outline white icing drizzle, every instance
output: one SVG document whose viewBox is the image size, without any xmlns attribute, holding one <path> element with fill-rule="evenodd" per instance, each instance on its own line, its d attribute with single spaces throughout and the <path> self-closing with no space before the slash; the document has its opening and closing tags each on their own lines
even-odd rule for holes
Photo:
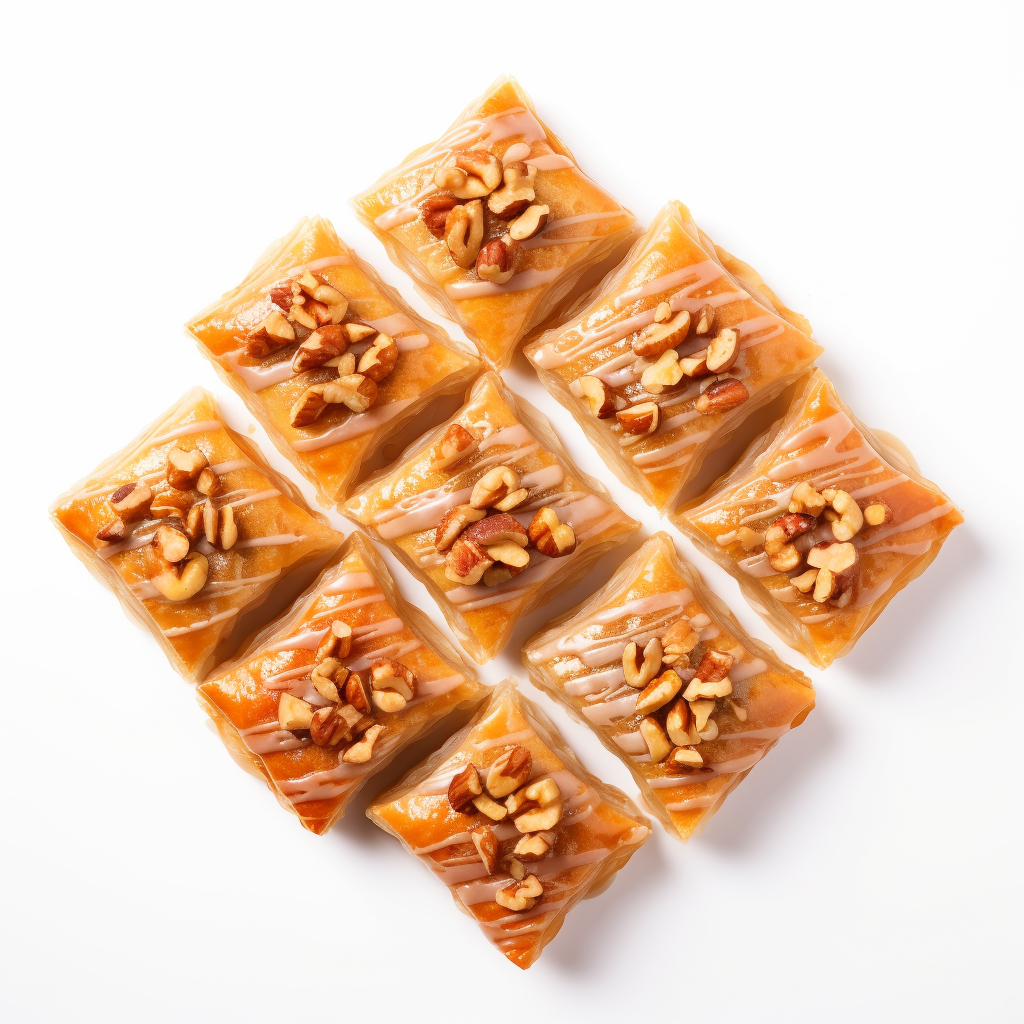
<svg viewBox="0 0 1024 1024">
<path fill-rule="evenodd" d="M 238 540 L 234 546 L 234 549 L 243 549 L 270 546 L 280 546 L 300 542 L 306 539 L 304 535 L 298 535 L 290 533 Z"/>
<path fill-rule="evenodd" d="M 369 668 L 374 661 L 385 658 L 399 660 L 424 645 L 418 640 L 413 640 L 389 645 L 371 650 L 360 657 L 349 661 L 347 667 L 352 671 L 363 671 Z"/>
<path fill-rule="evenodd" d="M 523 291 L 544 286 L 558 278 L 565 271 L 561 266 L 544 270 L 529 268 L 516 274 L 505 284 L 469 279 L 446 285 L 444 289 L 447 296 L 455 300 L 468 299 Z"/>
<path fill-rule="evenodd" d="M 231 492 L 218 498 L 215 502 L 218 508 L 248 504 L 252 504 L 278 496 L 282 493 L 276 489 L 269 489 L 262 491 L 250 491 L 242 497 L 226 501 L 223 499 L 230 498 L 235 493 L 244 493 L 242 492 Z"/>
<path fill-rule="evenodd" d="M 272 721 L 237 731 L 248 749 L 257 755 L 261 755 L 305 748 L 310 744 L 310 740 L 297 737 L 291 731 L 281 729 L 276 721 Z"/>
<path fill-rule="evenodd" d="M 237 615 L 241 609 L 235 608 L 214 615 L 205 620 L 199 621 L 187 626 L 168 628 L 162 631 L 165 636 L 170 637 L 175 637 L 199 630 L 204 629 L 217 622 L 222 621 Z"/>
<path fill-rule="evenodd" d="M 331 596 L 350 591 L 356 591 L 377 588 L 377 582 L 371 573 L 359 571 L 361 572 L 346 572 L 321 590 L 321 596 Z"/>
<path fill-rule="evenodd" d="M 666 463 L 665 459 L 671 455 L 689 448 L 701 443 L 712 435 L 713 431 L 702 431 L 687 436 L 672 443 L 651 451 L 633 455 L 632 460 L 635 464 L 643 468 L 652 465 L 657 466 L 655 470 L 644 469 L 644 472 L 662 471 L 689 459 L 689 455 L 685 454 L 674 460 Z"/>
<path fill-rule="evenodd" d="M 395 417 L 417 399 L 413 397 L 374 407 L 362 413 L 350 415 L 348 419 L 317 437 L 305 438 L 293 441 L 291 445 L 294 450 L 301 452 L 315 451 L 376 429 Z"/>
<path fill-rule="evenodd" d="M 223 429 L 223 424 L 217 420 L 207 420 L 186 424 L 149 441 L 150 446 L 155 447 L 184 436 L 188 436 L 198 433 L 215 431 Z"/>
</svg>

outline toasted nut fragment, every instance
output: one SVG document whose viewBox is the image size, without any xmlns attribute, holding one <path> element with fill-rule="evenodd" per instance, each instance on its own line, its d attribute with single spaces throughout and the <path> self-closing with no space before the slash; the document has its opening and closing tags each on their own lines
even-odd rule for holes
<svg viewBox="0 0 1024 1024">
<path fill-rule="evenodd" d="M 507 514 L 499 513 L 485 517 L 481 516 L 466 529 L 465 537 L 485 546 L 511 543 L 525 548 L 529 542 L 527 531 L 515 518 Z M 474 509 L 473 512 L 479 513 L 483 511 Z"/>
<path fill-rule="evenodd" d="M 522 862 L 514 857 L 509 857 L 509 872 L 514 879 L 521 881 L 525 879 L 526 875 L 526 870 Z"/>
<path fill-rule="evenodd" d="M 493 830 L 488 825 L 482 825 L 470 830 L 470 837 L 488 875 L 493 874 L 498 860 L 500 847 L 498 839 Z"/>
<path fill-rule="evenodd" d="M 656 431 L 659 423 L 659 406 L 652 401 L 631 406 L 626 409 L 616 412 L 616 419 L 626 433 L 639 436 L 647 435 Z"/>
<path fill-rule="evenodd" d="M 453 208 L 447 215 L 445 229 L 445 241 L 452 259 L 459 266 L 466 269 L 474 266 L 483 241 L 484 225 L 483 205 L 478 199 Z"/>
<path fill-rule="evenodd" d="M 286 692 L 282 692 L 279 700 L 278 719 L 281 730 L 296 731 L 310 728 L 314 709 L 306 702 Z"/>
<path fill-rule="evenodd" d="M 814 587 L 818 573 L 818 569 L 810 569 L 791 579 L 790 582 L 800 593 L 809 593 Z"/>
<path fill-rule="evenodd" d="M 640 722 L 639 731 L 649 751 L 652 762 L 657 763 L 664 761 L 671 751 L 672 746 L 662 726 L 654 718 L 645 718 Z"/>
<path fill-rule="evenodd" d="M 546 226 L 550 213 L 550 208 L 544 204 L 531 204 L 509 225 L 509 236 L 515 241 L 524 241 L 539 234 Z"/>
<path fill-rule="evenodd" d="M 529 564 L 530 556 L 524 548 L 513 542 L 506 542 L 496 545 L 488 545 L 485 549 L 489 558 L 495 563 L 499 562 L 515 568 L 524 568 Z"/>
<path fill-rule="evenodd" d="M 672 750 L 667 760 L 667 766 L 676 769 L 683 769 L 698 768 L 703 765 L 703 759 L 699 752 L 690 747 L 684 746 L 678 746 Z"/>
<path fill-rule="evenodd" d="M 184 520 L 184 531 L 191 541 L 198 541 L 204 533 L 204 516 L 207 500 L 203 500 L 193 504 L 186 514 Z"/>
<path fill-rule="evenodd" d="M 190 546 L 189 539 L 185 534 L 169 526 L 159 526 L 155 532 L 152 543 L 153 547 L 164 560 L 171 563 L 178 563 L 188 556 Z"/>
<path fill-rule="evenodd" d="M 377 401 L 378 391 L 376 383 L 367 376 L 357 373 L 341 376 L 336 380 L 323 385 L 326 402 L 343 404 L 354 413 L 363 413 Z"/>
<path fill-rule="evenodd" d="M 503 170 L 501 161 L 488 151 L 471 149 L 462 151 L 455 155 L 455 166 L 478 180 L 484 191 L 479 191 L 477 186 L 473 186 L 471 182 L 467 182 L 467 188 L 472 194 L 466 198 L 482 197 L 496 189 L 502 182 Z M 460 192 L 453 190 L 458 197 Z"/>
<path fill-rule="evenodd" d="M 284 314 L 279 310 L 273 310 L 247 337 L 245 354 L 251 358 L 262 359 L 273 352 L 295 340 L 295 330 Z M 289 308 L 291 302 L 289 297 Z"/>
<path fill-rule="evenodd" d="M 393 690 L 401 694 L 408 700 L 414 699 L 416 678 L 412 670 L 402 663 L 391 659 L 378 659 L 371 665 L 371 682 L 373 690 Z"/>
<path fill-rule="evenodd" d="M 293 405 L 290 411 L 290 425 L 297 428 L 308 426 L 317 420 L 328 404 L 324 396 L 325 384 L 319 384 L 308 387 Z"/>
<path fill-rule="evenodd" d="M 96 535 L 96 540 L 105 545 L 116 542 L 118 540 L 122 539 L 125 533 L 125 523 L 119 518 L 114 518 L 101 526 Z"/>
<path fill-rule="evenodd" d="M 700 396 L 695 403 L 696 410 L 703 415 L 710 415 L 725 412 L 737 407 L 747 401 L 749 397 L 749 392 L 743 383 L 734 377 L 713 382 Z"/>
<path fill-rule="evenodd" d="M 552 829 L 562 817 L 563 801 L 556 783 L 550 779 L 544 779 L 542 788 L 536 788 L 542 784 L 535 784 L 525 787 L 524 794 L 527 800 L 537 800 L 538 807 L 526 810 L 516 816 L 514 820 L 517 829 L 522 833 L 546 832 Z"/>
<path fill-rule="evenodd" d="M 371 711 L 372 696 L 369 686 L 359 673 L 350 672 L 344 684 L 344 700 L 363 715 L 369 715 Z"/>
<path fill-rule="evenodd" d="M 361 357 L 358 364 L 358 373 L 368 378 L 377 384 L 392 372 L 397 362 L 399 353 L 397 344 L 392 337 L 379 333 L 373 344 Z"/>
<path fill-rule="evenodd" d="M 508 221 L 519 216 L 535 199 L 535 185 L 537 170 L 536 166 L 530 166 L 518 160 L 503 168 L 503 185 L 488 197 L 487 206 L 491 213 L 504 220 Z"/>
<path fill-rule="evenodd" d="M 348 624 L 340 619 L 335 619 L 316 650 L 315 661 L 319 662 L 329 657 L 340 659 L 346 658 L 350 654 L 352 639 L 352 629 Z"/>
<path fill-rule="evenodd" d="M 705 682 L 716 682 L 726 678 L 734 663 L 734 656 L 725 652 L 709 649 L 704 654 L 696 670 L 696 675 Z"/>
<path fill-rule="evenodd" d="M 235 519 L 233 506 L 229 504 L 220 509 L 220 518 L 217 543 L 222 550 L 230 550 L 238 540 L 238 531 Z"/>
<path fill-rule="evenodd" d="M 166 467 L 166 478 L 171 487 L 182 490 L 188 490 L 195 484 L 200 474 L 209 464 L 206 454 L 197 448 L 187 452 L 176 445 L 168 451 Z"/>
<path fill-rule="evenodd" d="M 863 517 L 868 526 L 877 526 L 892 520 L 893 515 L 890 509 L 884 503 L 874 503 L 866 507 L 863 512 Z"/>
<path fill-rule="evenodd" d="M 735 361 L 739 351 L 739 333 L 731 328 L 722 329 L 707 348 L 706 364 L 708 369 L 713 373 L 721 373 L 731 368 Z"/>
<path fill-rule="evenodd" d="M 533 862 L 541 859 L 547 855 L 554 846 L 555 834 L 548 832 L 524 835 L 517 843 L 513 851 L 515 858 L 521 861 Z"/>
<path fill-rule="evenodd" d="M 763 545 L 764 539 L 764 535 L 745 526 L 741 526 L 736 532 L 736 539 L 746 551 L 751 551 Z"/>
<path fill-rule="evenodd" d="M 712 373 L 708 368 L 707 363 L 707 354 L 708 350 L 705 349 L 686 357 L 679 359 L 679 366 L 683 374 L 692 378 L 700 378 L 708 376 Z"/>
<path fill-rule="evenodd" d="M 672 315 L 672 309 L 669 302 L 663 301 L 658 304 L 655 312 L 654 323 L 663 323 L 671 319 Z"/>
<path fill-rule="evenodd" d="M 529 493 L 528 489 L 524 488 L 518 488 L 510 493 L 504 498 L 494 504 L 492 508 L 502 512 L 506 512 L 516 508 L 525 501 Z"/>
<path fill-rule="evenodd" d="M 666 719 L 666 732 L 670 741 L 677 746 L 686 745 L 690 742 L 689 731 L 693 721 L 693 716 L 689 705 L 684 699 L 678 698 L 670 709 Z"/>
<path fill-rule="evenodd" d="M 185 516 L 191 504 L 191 496 L 189 492 L 170 488 L 154 495 L 150 504 L 149 511 L 150 516 L 154 518 L 181 518 Z"/>
<path fill-rule="evenodd" d="M 698 733 L 706 729 L 708 721 L 715 708 L 715 701 L 707 699 L 694 700 L 689 706 L 693 717 L 693 723 Z M 686 745 L 684 741 L 679 745 Z"/>
<path fill-rule="evenodd" d="M 408 703 L 408 699 L 396 691 L 392 690 L 376 690 L 372 692 L 372 703 L 383 712 L 388 713 L 397 713 L 403 710 Z"/>
<path fill-rule="evenodd" d="M 460 536 L 454 542 L 445 559 L 445 574 L 448 579 L 466 586 L 478 583 L 486 570 L 493 564 L 493 560 L 488 556 L 486 550 L 481 546 Z"/>
<path fill-rule="evenodd" d="M 702 335 L 710 332 L 714 321 L 715 315 L 714 307 L 708 304 L 702 306 L 697 315 L 697 325 L 695 331 L 696 335 Z"/>
<path fill-rule="evenodd" d="M 517 913 L 531 909 L 536 903 L 537 898 L 543 893 L 543 885 L 531 874 L 521 882 L 516 882 L 496 892 L 494 897 L 496 904 Z"/>
<path fill-rule="evenodd" d="M 322 276 L 307 270 L 302 272 L 295 280 L 294 284 L 298 285 L 299 289 L 311 298 L 329 307 L 335 306 L 344 303 L 347 307 L 347 300 L 344 295 Z M 293 286 L 293 297 L 295 292 Z"/>
<path fill-rule="evenodd" d="M 543 507 L 535 514 L 527 529 L 529 539 L 540 553 L 550 558 L 556 558 L 571 554 L 575 549 L 577 544 L 575 533 L 571 525 L 567 523 L 560 523 L 556 512 L 548 507 Z"/>
<path fill-rule="evenodd" d="M 842 518 L 832 523 L 832 532 L 837 541 L 843 542 L 850 541 L 862 529 L 864 522 L 864 516 L 857 502 L 845 490 L 836 490 L 830 502 L 833 508 Z"/>
<path fill-rule="evenodd" d="M 476 482 L 471 493 L 470 504 L 475 508 L 479 509 L 491 507 L 510 493 L 520 488 L 520 478 L 517 472 L 506 466 L 498 466 L 489 470 Z"/>
<path fill-rule="evenodd" d="M 462 202 L 457 197 L 448 192 L 439 192 L 427 197 L 420 205 L 421 214 L 425 225 L 435 237 L 441 239 L 445 237 L 445 226 L 447 215 L 450 210 Z"/>
<path fill-rule="evenodd" d="M 666 652 L 674 654 L 689 654 L 699 641 L 699 634 L 693 629 L 688 620 L 684 619 L 678 619 L 661 638 L 662 647 Z"/>
<path fill-rule="evenodd" d="M 672 669 L 668 669 L 657 678 L 651 681 L 638 696 L 635 713 L 647 715 L 653 713 L 671 701 L 682 689 L 683 681 L 679 675 Z"/>
<path fill-rule="evenodd" d="M 339 376 L 346 376 L 356 372 L 356 358 L 354 353 L 348 352 L 343 355 L 330 360 L 324 365 L 326 367 L 335 369 Z"/>
<path fill-rule="evenodd" d="M 812 516 L 820 516 L 826 505 L 826 499 L 820 494 L 807 482 L 800 482 L 794 489 L 788 511 L 794 513 L 806 513 Z"/>
<path fill-rule="evenodd" d="M 491 765 L 487 776 L 486 787 L 491 796 L 497 799 L 504 798 L 525 784 L 529 778 L 532 767 L 532 755 L 526 747 L 517 745 L 506 751 Z"/>
<path fill-rule="evenodd" d="M 308 336 L 298 348 L 293 358 L 292 367 L 296 374 L 321 366 L 344 353 L 349 343 L 345 330 L 341 325 L 327 324 Z"/>
<path fill-rule="evenodd" d="M 674 349 L 670 349 L 659 357 L 656 363 L 644 370 L 641 379 L 641 384 L 646 391 L 652 394 L 660 394 L 667 387 L 674 386 L 679 383 L 683 376 L 683 371 L 678 361 L 678 356 Z"/>
<path fill-rule="evenodd" d="M 732 684 L 728 676 L 718 681 L 705 681 L 697 674 L 688 684 L 682 695 L 690 703 L 703 699 L 710 699 L 728 696 L 732 693 Z"/>
<path fill-rule="evenodd" d="M 857 549 L 852 543 L 846 542 L 839 543 L 820 543 L 811 548 L 807 555 L 807 562 L 809 566 L 820 569 L 828 569 L 837 575 L 844 573 L 856 564 L 858 557 Z"/>
<path fill-rule="evenodd" d="M 823 603 L 827 601 L 836 594 L 838 588 L 835 574 L 830 569 L 822 568 L 817 571 L 813 593 L 813 600 L 819 603 Z"/>
<path fill-rule="evenodd" d="M 515 256 L 516 250 L 501 239 L 492 239 L 481 247 L 476 257 L 475 266 L 477 275 L 480 279 L 496 284 L 503 284 L 508 282 L 515 273 Z"/>
<path fill-rule="evenodd" d="M 451 423 L 447 428 L 436 448 L 431 464 L 434 469 L 443 469 L 469 456 L 477 450 L 479 443 L 478 439 L 462 425 L 457 423 Z"/>
<path fill-rule="evenodd" d="M 622 658 L 623 670 L 626 683 L 630 686 L 641 690 L 645 687 L 660 673 L 663 655 L 662 642 L 657 638 L 652 638 L 646 645 L 641 659 L 638 646 L 635 642 L 631 642 L 626 645 Z"/>
<path fill-rule="evenodd" d="M 153 497 L 153 492 L 146 484 L 130 483 L 118 488 L 109 498 L 110 505 L 121 520 L 126 523 L 134 521 L 144 517 L 148 513 Z"/>
<path fill-rule="evenodd" d="M 326 699 L 336 703 L 341 701 L 347 671 L 337 659 L 327 657 L 312 669 L 310 679 L 317 692 Z"/>
<path fill-rule="evenodd" d="M 477 811 L 483 813 L 495 821 L 501 821 L 507 816 L 508 812 L 506 807 L 496 802 L 488 795 L 483 794 L 474 798 L 472 802 Z"/>
<path fill-rule="evenodd" d="M 771 567 L 778 572 L 787 572 L 796 569 L 804 559 L 792 541 L 796 538 L 812 530 L 816 524 L 814 517 L 801 513 L 787 512 L 775 520 L 764 534 L 764 549 Z"/>
<path fill-rule="evenodd" d="M 172 567 L 151 580 L 156 589 L 167 599 L 173 601 L 185 601 L 195 596 L 205 584 L 208 575 L 209 565 L 207 558 L 200 554 L 193 554 L 184 565 L 180 574 Z"/>
<path fill-rule="evenodd" d="M 377 740 L 386 727 L 380 724 L 373 724 L 367 728 L 359 741 L 351 745 L 342 755 L 342 760 L 349 763 L 365 763 L 371 759 L 373 748 Z"/>
<path fill-rule="evenodd" d="M 484 571 L 482 581 L 485 586 L 498 586 L 522 572 L 524 569 L 511 566 L 504 563 L 496 563 Z"/>
<path fill-rule="evenodd" d="M 218 476 L 211 468 L 208 467 L 203 469 L 199 476 L 196 484 L 196 488 L 199 493 L 207 497 L 211 497 L 219 493 L 222 488 L 221 482 Z"/>
<path fill-rule="evenodd" d="M 650 359 L 658 358 L 670 350 L 674 349 L 684 341 L 688 333 L 690 325 L 690 313 L 684 309 L 666 322 L 655 322 L 644 328 L 632 343 L 633 352 L 640 357 Z"/>
<path fill-rule="evenodd" d="M 451 509 L 446 513 L 436 528 L 434 541 L 436 549 L 440 552 L 447 551 L 464 530 L 472 523 L 484 518 L 487 510 L 481 509 L 476 509 L 466 503 Z"/>
<path fill-rule="evenodd" d="M 216 543 L 220 516 L 216 507 L 211 500 L 206 500 L 203 504 L 203 512 L 204 534 L 206 541 L 212 545 Z"/>
<path fill-rule="evenodd" d="M 528 799 L 525 792 L 526 787 L 523 787 L 511 794 L 505 800 L 505 804 L 510 816 L 514 817 L 517 815 L 526 811 L 535 809 L 540 806 L 538 800 Z"/>
<path fill-rule="evenodd" d="M 591 414 L 600 419 L 611 417 L 615 411 L 614 396 L 602 379 L 588 375 L 580 378 L 579 382 L 583 397 L 587 401 Z"/>
<path fill-rule="evenodd" d="M 448 791 L 448 799 L 452 809 L 458 812 L 473 813 L 469 810 L 472 806 L 474 798 L 482 795 L 483 789 L 478 770 L 474 764 L 470 763 L 451 780 Z"/>
<path fill-rule="evenodd" d="M 314 712 L 309 726 L 311 739 L 317 746 L 324 747 L 337 745 L 343 741 L 351 738 L 351 726 L 345 718 L 339 712 L 337 707 L 331 706 L 318 709 Z"/>
<path fill-rule="evenodd" d="M 349 344 L 355 344 L 367 340 L 378 333 L 376 329 L 366 324 L 355 322 L 351 322 L 340 325 Z"/>
</svg>

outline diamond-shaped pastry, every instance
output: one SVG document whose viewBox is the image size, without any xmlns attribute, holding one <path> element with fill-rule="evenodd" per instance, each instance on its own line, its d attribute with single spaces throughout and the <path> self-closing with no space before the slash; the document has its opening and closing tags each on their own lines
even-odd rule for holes
<svg viewBox="0 0 1024 1024">
<path fill-rule="evenodd" d="M 499 370 L 509 364 L 520 339 L 563 307 L 584 273 L 603 261 L 633 235 L 634 216 L 581 171 L 569 151 L 538 118 L 528 97 L 513 78 L 500 78 L 481 97 L 473 101 L 441 138 L 414 152 L 353 202 L 359 215 L 383 243 L 394 263 L 410 274 L 426 299 L 443 315 L 459 323 L 489 363 Z"/>
<path fill-rule="evenodd" d="M 832 383 L 819 370 L 809 376 L 781 422 L 754 443 L 734 469 L 716 484 L 711 494 L 680 510 L 673 518 L 678 526 L 737 579 L 749 603 L 784 641 L 822 669 L 849 651 L 894 596 L 928 567 L 953 528 L 964 521 L 959 509 L 936 485 L 922 476 L 911 453 L 893 436 L 865 427 L 839 397 Z"/>
<path fill-rule="evenodd" d="M 560 928 L 568 911 L 580 900 L 602 892 L 650 834 L 649 822 L 623 793 L 593 776 L 580 764 L 551 721 L 519 692 L 513 679 L 505 681 L 471 723 L 370 807 L 367 816 L 393 835 L 437 877 L 448 886 L 459 908 L 469 914 L 496 948 L 521 969 L 531 966 Z"/>
<path fill-rule="evenodd" d="M 116 593 L 127 613 L 154 634 L 177 671 L 194 682 L 227 656 L 244 636 L 236 627 L 243 613 L 258 606 L 289 573 L 308 563 L 326 558 L 344 539 L 319 515 L 310 511 L 299 493 L 282 477 L 270 470 L 256 446 L 227 428 L 211 394 L 197 387 L 161 416 L 136 439 L 56 500 L 49 513 L 76 555 Z"/>
<path fill-rule="evenodd" d="M 525 351 L 549 392 L 573 414 L 615 474 L 660 509 L 667 508 L 698 471 L 706 455 L 725 442 L 748 415 L 773 399 L 803 374 L 823 350 L 811 339 L 808 321 L 784 307 L 753 269 L 717 246 L 695 225 L 685 205 L 671 201 L 660 212 L 645 235 L 582 311 L 528 344 Z"/>
<path fill-rule="evenodd" d="M 660 532 L 648 540 L 592 599 L 566 614 L 523 646 L 523 660 L 533 682 L 594 730 L 607 748 L 619 756 L 634 775 L 646 804 L 671 833 L 685 840 L 699 832 L 733 789 L 784 734 L 801 723 L 814 706 L 814 691 L 807 677 L 779 660 L 771 649 L 748 636 L 730 612 L 705 585 L 696 570 L 678 557 L 669 535 Z"/>
<path fill-rule="evenodd" d="M 327 570 L 291 609 L 255 637 L 242 654 L 199 687 L 199 701 L 213 719 L 227 748 L 243 767 L 265 780 L 283 807 L 295 813 L 305 828 L 322 835 L 341 815 L 358 789 L 412 742 L 450 712 L 478 703 L 488 693 L 452 646 L 421 612 L 404 602 L 380 556 L 362 535 L 355 533 L 345 542 L 339 563 Z"/>
<path fill-rule="evenodd" d="M 338 237 L 329 221 L 317 217 L 303 219 L 288 235 L 272 244 L 243 282 L 186 324 L 201 350 L 252 411 L 281 452 L 313 483 L 326 506 L 345 498 L 365 461 L 373 460 L 387 440 L 411 420 L 424 414 L 437 397 L 461 392 L 479 371 L 479 360 L 457 347 L 440 327 L 418 317 L 390 287 Z"/>
<path fill-rule="evenodd" d="M 518 619 L 578 580 L 602 553 L 627 538 L 639 525 L 617 508 L 602 485 L 574 467 L 544 417 L 506 389 L 496 373 L 482 375 L 468 392 L 466 404 L 452 419 L 410 445 L 401 462 L 372 477 L 341 509 L 391 548 L 430 591 L 466 650 L 481 664 L 494 656 L 506 643 Z"/>
</svg>

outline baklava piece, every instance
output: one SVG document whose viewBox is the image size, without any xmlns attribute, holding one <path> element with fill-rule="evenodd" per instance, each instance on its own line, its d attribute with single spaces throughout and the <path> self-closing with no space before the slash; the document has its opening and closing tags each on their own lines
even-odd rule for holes
<svg viewBox="0 0 1024 1024">
<path fill-rule="evenodd" d="M 242 614 L 256 607 L 291 571 L 332 554 L 344 540 L 320 515 L 313 513 L 289 483 L 270 469 L 255 446 L 229 429 L 220 417 L 213 396 L 198 387 L 189 392 L 133 442 L 98 467 L 90 476 L 57 499 L 50 509 L 51 517 L 75 553 L 118 597 L 127 613 L 155 635 L 175 668 L 190 681 L 198 681 L 242 639 L 235 627 Z"/>
<path fill-rule="evenodd" d="M 783 734 L 800 724 L 815 705 L 811 680 L 779 660 L 770 649 L 746 635 L 734 617 L 704 584 L 696 570 L 679 558 L 667 533 L 657 533 L 629 558 L 600 592 L 524 644 L 523 659 L 532 681 L 595 731 L 606 747 L 622 759 L 636 780 L 646 804 L 671 834 L 686 840 L 700 831 L 728 795 Z"/>
<path fill-rule="evenodd" d="M 488 693 L 455 650 L 423 614 L 404 602 L 378 553 L 356 532 L 345 542 L 340 563 L 327 570 L 293 607 L 252 641 L 243 654 L 198 688 L 199 701 L 215 722 L 227 749 L 243 768 L 265 780 L 281 804 L 312 832 L 323 835 L 342 814 L 359 787 L 419 736 L 456 708 L 477 704 Z"/>
<path fill-rule="evenodd" d="M 301 220 L 291 233 L 273 244 L 241 284 L 185 325 L 223 379 L 238 393 L 282 453 L 312 482 L 327 507 L 345 498 L 366 462 L 398 431 L 439 396 L 460 393 L 479 372 L 479 360 L 456 347 L 441 328 L 418 317 L 378 275 L 340 240 L 329 221 L 318 217 Z"/>
<path fill-rule="evenodd" d="M 494 656 L 506 643 L 518 619 L 577 581 L 603 552 L 626 539 L 640 525 L 617 509 L 601 484 L 583 475 L 570 461 L 543 415 L 506 390 L 497 374 L 487 372 L 470 388 L 465 406 L 451 419 L 411 444 L 398 465 L 376 474 L 341 509 L 391 548 L 428 588 L 466 650 L 481 664 Z"/>
<path fill-rule="evenodd" d="M 573 414 L 616 476 L 661 510 L 669 507 L 697 472 L 706 456 L 729 439 L 740 422 L 798 380 L 823 350 L 811 340 L 808 322 L 782 305 L 754 270 L 717 246 L 695 225 L 685 205 L 671 201 L 661 210 L 648 231 L 584 310 L 565 324 L 542 334 L 524 349 L 548 391 Z"/>
<path fill-rule="evenodd" d="M 487 938 L 517 967 L 531 967 L 578 901 L 601 893 L 650 834 L 650 823 L 620 791 L 600 781 L 583 768 L 549 719 L 507 679 L 470 724 L 366 811 L 371 820 L 392 834 L 438 878 L 449 887 L 458 908 L 476 920 Z"/>
<path fill-rule="evenodd" d="M 528 97 L 513 79 L 501 78 L 481 97 L 473 102 L 439 140 L 412 153 L 403 164 L 386 173 L 370 190 L 353 200 L 358 214 L 383 243 L 394 263 L 410 274 L 426 300 L 443 315 L 457 322 L 491 365 L 499 370 L 509 364 L 519 340 L 565 306 L 582 275 L 607 257 L 633 234 L 634 216 L 580 171 L 567 148 L 540 122 Z"/>
<path fill-rule="evenodd" d="M 786 643 L 803 654 L 820 669 L 847 653 L 893 597 L 932 562 L 951 530 L 964 521 L 960 511 L 938 487 L 921 475 L 910 453 L 895 439 L 865 427 L 836 394 L 834 386 L 819 370 L 810 375 L 783 419 L 755 442 L 734 469 L 714 485 L 709 496 L 682 509 L 672 518 L 679 528 L 737 579 L 749 603 Z"/>
</svg>

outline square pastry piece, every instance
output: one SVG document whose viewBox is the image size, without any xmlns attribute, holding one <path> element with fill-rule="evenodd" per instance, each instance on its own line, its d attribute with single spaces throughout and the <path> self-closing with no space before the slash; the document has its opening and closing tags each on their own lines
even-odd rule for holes
<svg viewBox="0 0 1024 1024">
<path fill-rule="evenodd" d="M 518 619 L 577 581 L 603 552 L 621 542 L 640 525 L 617 509 L 601 484 L 581 473 L 568 458 L 544 416 L 506 390 L 497 374 L 485 373 L 473 386 L 462 409 L 449 421 L 413 443 L 397 465 L 373 476 L 342 510 L 388 544 L 430 591 L 466 650 L 481 664 L 494 656 L 506 643 Z"/>
<path fill-rule="evenodd" d="M 244 653 L 198 689 L 199 700 L 216 724 L 225 745 L 242 767 L 265 780 L 283 806 L 297 815 L 304 827 L 321 835 L 344 813 L 345 807 L 365 781 L 438 720 L 460 706 L 478 702 L 488 693 L 452 647 L 426 617 L 403 600 L 380 557 L 360 534 L 352 534 L 344 546 L 340 563 L 326 571 L 286 614 L 253 639 Z"/>
<path fill-rule="evenodd" d="M 240 615 L 258 605 L 286 575 L 300 566 L 331 554 L 344 540 L 321 516 L 310 511 L 297 491 L 270 469 L 255 446 L 230 430 L 220 418 L 213 395 L 196 387 L 122 450 L 52 504 L 50 515 L 77 556 L 116 593 L 127 613 L 155 635 L 174 667 L 192 682 L 202 678 L 239 637 L 231 636 Z"/>
<path fill-rule="evenodd" d="M 704 584 L 696 570 L 679 558 L 667 533 L 657 533 L 625 563 L 599 593 L 526 643 L 522 657 L 532 680 L 596 732 L 604 744 L 630 768 L 648 807 L 672 833 L 685 840 L 698 833 L 735 787 L 783 734 L 800 724 L 814 706 L 814 691 L 806 676 L 780 661 L 770 649 L 746 635 L 734 617 Z"/>
<path fill-rule="evenodd" d="M 794 383 L 823 350 L 810 339 L 810 326 L 803 318 L 783 307 L 754 270 L 717 246 L 695 225 L 686 206 L 672 201 L 661 210 L 648 231 L 581 314 L 533 341 L 524 349 L 546 387 L 576 418 L 615 474 L 660 509 L 667 508 L 698 471 L 705 457 L 729 438 L 743 419 Z"/>
<path fill-rule="evenodd" d="M 389 437 L 441 395 L 460 393 L 479 371 L 479 360 L 456 347 L 441 328 L 418 317 L 378 275 L 338 238 L 330 222 L 318 217 L 300 221 L 290 234 L 273 244 L 240 285 L 186 325 L 224 380 L 240 395 L 282 453 L 314 484 L 326 506 L 345 498 L 361 467 Z"/>
<path fill-rule="evenodd" d="M 522 337 L 557 311 L 586 271 L 602 261 L 633 233 L 634 216 L 580 171 L 567 148 L 539 121 L 528 97 L 513 79 L 502 78 L 470 105 L 439 140 L 416 151 L 354 201 L 357 212 L 386 247 L 393 261 L 412 276 L 422 294 L 441 314 L 459 323 L 491 365 L 499 369 L 508 365 Z"/>
<path fill-rule="evenodd" d="M 369 818 L 394 836 L 450 889 L 457 906 L 476 920 L 487 937 L 515 965 L 524 969 L 532 965 L 560 928 L 568 911 L 581 900 L 602 892 L 650 834 L 650 823 L 624 794 L 593 776 L 581 765 L 549 719 L 507 679 L 469 725 L 368 809 Z"/>
<path fill-rule="evenodd" d="M 838 396 L 832 383 L 817 370 L 795 397 L 784 419 L 753 444 L 734 469 L 715 484 L 710 496 L 683 509 L 672 518 L 685 533 L 738 580 L 749 603 L 784 641 L 821 669 L 848 652 L 894 596 L 929 566 L 952 529 L 964 521 L 960 511 L 938 487 L 921 475 L 912 455 L 897 439 L 864 426 Z"/>
</svg>

